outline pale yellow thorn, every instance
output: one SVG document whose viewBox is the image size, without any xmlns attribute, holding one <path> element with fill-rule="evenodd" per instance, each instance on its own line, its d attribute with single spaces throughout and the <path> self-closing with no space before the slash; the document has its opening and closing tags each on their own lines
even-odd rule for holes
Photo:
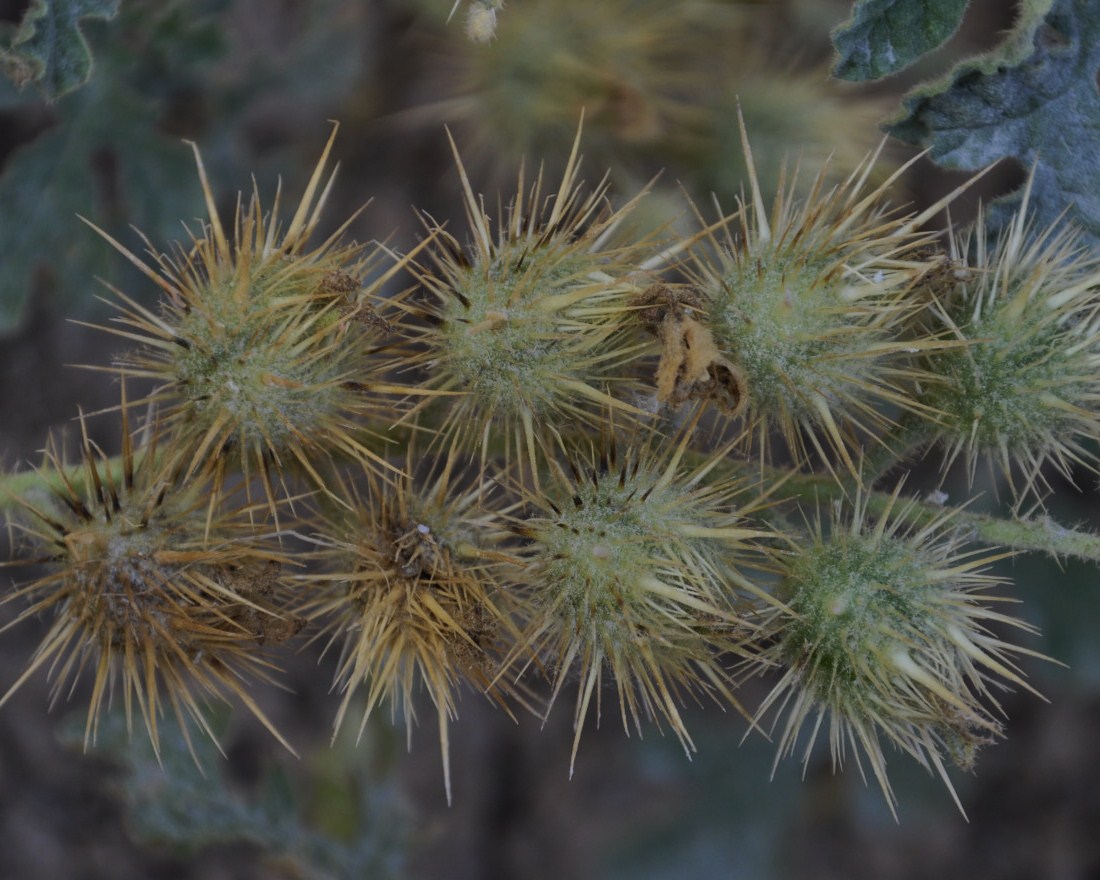
<svg viewBox="0 0 1100 880">
<path fill-rule="evenodd" d="M 749 176 L 754 210 L 758 224 L 757 235 L 760 241 L 765 243 L 771 240 L 772 235 L 757 175 L 743 115 L 738 100 L 738 123 Z"/>
<path fill-rule="evenodd" d="M 299 239 L 308 228 L 307 219 L 311 212 L 313 200 L 319 186 L 339 128 L 339 122 L 332 121 L 333 129 L 302 197 L 297 210 L 284 236 L 284 249 L 292 249 Z"/>
<path fill-rule="evenodd" d="M 211 186 L 197 144 L 189 141 L 195 157 L 197 168 L 210 221 L 210 225 L 219 257 L 223 262 L 228 263 L 231 257 L 229 243 L 219 218 Z"/>
</svg>

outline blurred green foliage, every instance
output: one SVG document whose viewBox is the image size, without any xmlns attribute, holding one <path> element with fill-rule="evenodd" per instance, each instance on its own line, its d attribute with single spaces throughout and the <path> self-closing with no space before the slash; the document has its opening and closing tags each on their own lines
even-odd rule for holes
<svg viewBox="0 0 1100 880">
<path fill-rule="evenodd" d="M 29 295 L 52 295 L 67 314 L 84 313 L 101 289 L 94 278 L 118 282 L 122 269 L 110 245 L 76 219 L 82 215 L 140 251 L 141 245 L 126 225 L 137 220 L 153 240 L 180 237 L 180 221 L 201 213 L 202 200 L 194 181 L 193 159 L 177 135 L 165 129 L 174 102 L 201 80 L 204 66 L 222 56 L 226 47 L 214 17 L 215 4 L 196 10 L 196 4 L 130 2 L 112 24 L 89 34 L 96 50 L 97 72 L 85 87 L 65 97 L 52 110 L 48 127 L 29 143 L 18 145 L 0 170 L 0 246 L 4 269 L 0 279 L 0 332 L 18 324 Z M 9 86 L 0 83 L 0 112 L 12 117 L 35 110 L 35 105 Z"/>
<path fill-rule="evenodd" d="M 300 11 L 298 26 L 286 54 L 267 53 L 266 46 L 242 45 L 237 5 L 228 0 L 128 0 L 112 22 L 87 25 L 87 36 L 97 63 L 88 84 L 51 105 L 19 92 L 13 84 L 0 80 L 0 128 L 29 118 L 38 136 L 16 142 L 6 160 L 0 154 L 0 333 L 11 331 L 20 322 L 30 297 L 47 296 L 67 316 L 87 315 L 104 289 L 101 281 L 132 289 L 136 272 L 99 236 L 78 221 L 83 216 L 140 254 L 147 246 L 131 227 L 139 227 L 158 250 L 187 237 L 183 225 L 204 213 L 192 155 L 183 140 L 201 141 L 207 170 L 217 181 L 231 168 L 239 181 L 246 165 L 261 177 L 273 156 L 239 156 L 249 146 L 241 131 L 242 120 L 273 97 L 307 100 L 321 107 L 357 82 L 363 62 L 357 48 L 357 19 L 337 0 L 319 0 Z"/>
<path fill-rule="evenodd" d="M 117 13 L 119 0 L 34 0 L 26 9 L 20 22 L 8 40 L 0 40 L 0 70 L 21 87 L 33 83 L 46 98 L 54 100 L 77 88 L 87 81 L 92 71 L 92 57 L 87 43 L 81 31 L 81 20 L 87 18 L 112 19 Z"/>
<path fill-rule="evenodd" d="M 384 880 L 401 876 L 406 831 L 405 814 L 391 780 L 360 750 L 353 762 L 346 753 L 356 746 L 348 742 L 334 748 L 327 760 L 316 761 L 304 784 L 296 785 L 287 769 L 275 763 L 265 767 L 259 780 L 245 792 L 222 774 L 225 767 L 215 744 L 206 737 L 185 739 L 175 722 L 167 722 L 161 730 L 160 753 L 156 753 L 146 736 L 131 737 L 122 710 L 105 714 L 96 736 L 97 753 L 118 766 L 117 789 L 126 808 L 129 831 L 139 843 L 166 848 L 185 856 L 220 843 L 253 843 L 260 858 L 279 876 L 314 878 L 318 880 Z M 64 741 L 77 749 L 83 745 L 84 725 L 80 720 L 61 733 Z M 334 765 L 331 755 L 342 756 Z"/>
</svg>

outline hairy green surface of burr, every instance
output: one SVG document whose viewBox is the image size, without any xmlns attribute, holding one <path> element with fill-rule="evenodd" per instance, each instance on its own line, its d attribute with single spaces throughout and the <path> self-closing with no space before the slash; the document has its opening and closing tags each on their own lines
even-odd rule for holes
<svg viewBox="0 0 1100 880">
<path fill-rule="evenodd" d="M 684 695 L 720 697 L 740 710 L 723 656 L 745 652 L 749 627 L 737 591 L 748 583 L 738 570 L 746 552 L 763 533 L 747 525 L 745 505 L 735 503 L 742 486 L 727 480 L 705 481 L 715 462 L 686 473 L 676 473 L 684 448 L 632 450 L 620 460 L 612 448 L 570 460 L 571 477 L 559 468 L 549 490 L 528 496 L 533 512 L 512 529 L 532 542 L 523 553 L 519 574 L 520 613 L 526 618 L 523 650 L 550 658 L 554 671 L 553 700 L 575 670 L 581 681 L 575 714 L 574 758 L 587 712 L 606 674 L 615 680 L 624 725 L 640 728 L 643 716 L 668 723 L 687 752 L 694 749 L 679 707 Z"/>
<path fill-rule="evenodd" d="M 593 620 L 614 630 L 630 627 L 623 614 L 623 606 L 645 599 L 646 582 L 661 573 L 662 545 L 667 541 L 685 542 L 677 527 L 684 524 L 667 489 L 659 489 L 636 502 L 640 487 L 632 482 L 621 485 L 614 480 L 603 479 L 595 485 L 587 481 L 577 486 L 573 500 L 562 503 L 560 516 L 531 527 L 546 554 L 541 581 L 549 593 L 562 596 L 568 613 L 581 621 Z M 690 553 L 701 552 L 695 541 L 683 548 Z"/>
<path fill-rule="evenodd" d="M 997 449 L 1003 444 L 1016 449 L 1041 444 L 1049 433 L 1075 433 L 1075 419 L 1067 412 L 1061 412 L 1060 400 L 1072 405 L 1092 402 L 1087 376 L 1079 375 L 1079 353 L 1067 345 L 1066 328 L 1044 324 L 1041 313 L 1009 317 L 995 316 L 974 321 L 966 327 L 967 336 L 974 341 L 965 348 L 940 354 L 937 367 L 945 381 L 930 387 L 927 403 L 944 414 L 944 422 L 969 430 L 974 444 L 981 449 Z M 1034 328 L 1025 334 L 1019 332 L 1023 326 Z M 1034 312 L 1042 310 L 1037 303 Z"/>
<path fill-rule="evenodd" d="M 599 364 L 584 354 L 613 331 L 613 327 L 595 328 L 570 317 L 584 311 L 585 303 L 559 308 L 549 304 L 551 297 L 589 288 L 597 301 L 602 291 L 582 274 L 598 266 L 598 261 L 562 253 L 552 242 L 530 251 L 515 244 L 506 245 L 486 267 L 480 261 L 455 278 L 455 296 L 443 311 L 444 323 L 440 330 L 440 349 L 454 375 L 484 410 L 515 416 L 523 412 L 540 413 L 569 397 L 560 380 L 590 381 Z"/>
<path fill-rule="evenodd" d="M 875 360 L 862 355 L 885 335 L 864 325 L 865 312 L 858 306 L 844 302 L 843 268 L 834 256 L 823 257 L 793 249 L 766 248 L 760 253 L 747 253 L 729 263 L 719 285 L 711 289 L 707 312 L 717 342 L 746 374 L 751 395 L 763 408 L 779 406 L 808 417 L 813 409 L 809 388 L 834 404 L 855 393 L 874 373 Z M 837 359 L 844 359 L 844 370 L 832 369 Z"/>
<path fill-rule="evenodd" d="M 210 297 L 211 312 L 190 312 L 184 316 L 177 331 L 178 338 L 195 341 L 186 347 L 179 346 L 173 355 L 175 389 L 181 398 L 184 416 L 200 428 L 209 427 L 228 414 L 249 441 L 258 441 L 279 448 L 295 434 L 311 436 L 330 419 L 337 418 L 347 409 L 349 395 L 339 382 L 350 366 L 347 347 L 335 348 L 336 337 L 320 339 L 316 355 L 329 350 L 329 357 L 301 357 L 301 348 L 307 334 L 285 341 L 278 339 L 290 324 L 299 323 L 303 317 L 292 312 L 279 321 L 275 307 L 261 301 L 242 314 L 228 314 L 219 321 L 217 299 Z"/>
<path fill-rule="evenodd" d="M 812 654 L 809 682 L 820 682 L 823 693 L 837 687 L 853 688 L 852 698 L 859 699 L 862 682 L 857 663 L 870 656 L 888 657 L 892 650 L 904 650 L 911 633 L 922 633 L 930 599 L 934 604 L 935 583 L 929 561 L 906 542 L 892 540 L 883 541 L 863 536 L 846 536 L 844 540 L 825 544 L 799 557 L 780 589 L 799 618 L 790 622 L 782 635 L 784 657 L 793 664 Z"/>
</svg>

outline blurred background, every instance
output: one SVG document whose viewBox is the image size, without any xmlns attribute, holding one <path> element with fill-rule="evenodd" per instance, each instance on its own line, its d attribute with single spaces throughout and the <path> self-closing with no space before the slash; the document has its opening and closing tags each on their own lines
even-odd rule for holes
<svg viewBox="0 0 1100 880">
<path fill-rule="evenodd" d="M 163 249 L 205 214 L 188 140 L 198 143 L 226 216 L 252 179 L 269 200 L 279 176 L 291 201 L 297 197 L 336 119 L 339 179 L 325 219 L 330 228 L 371 199 L 349 235 L 406 249 L 418 239 L 421 210 L 463 236 L 458 180 L 445 131 L 450 128 L 477 191 L 508 200 L 520 162 L 561 169 L 584 109 L 583 172 L 592 184 L 609 173 L 613 199 L 623 203 L 655 179 L 638 220 L 655 228 L 694 229 L 690 198 L 708 218 L 734 207 L 745 177 L 735 113 L 743 110 L 763 188 L 774 190 L 784 161 L 807 182 L 822 169 L 841 179 L 879 140 L 905 89 L 994 44 L 1013 18 L 1013 3 L 974 0 L 957 37 L 910 72 L 869 88 L 829 81 L 829 31 L 849 15 L 849 3 L 829 1 L 508 0 L 488 45 L 466 39 L 462 9 L 448 22 L 451 0 L 123 0 L 117 18 L 83 22 L 96 64 L 89 84 L 51 103 L 0 79 L 0 464 L 11 471 L 35 461 L 49 431 L 70 429 L 78 406 L 90 413 L 117 402 L 117 382 L 71 364 L 108 364 L 119 342 L 78 322 L 106 321 L 105 281 L 151 304 L 152 287 L 76 217 L 85 216 L 136 251 L 144 248 L 131 223 Z M 889 762 L 902 818 L 895 824 L 876 786 L 866 787 L 854 765 L 834 776 L 824 749 L 807 763 L 783 762 L 772 777 L 773 747 L 735 715 L 707 705 L 686 713 L 699 752 L 688 762 L 674 738 L 625 736 L 615 712 L 585 733 L 570 781 L 571 696 L 548 719 L 510 719 L 472 692 L 464 694 L 451 735 L 455 804 L 446 806 L 434 722 L 406 734 L 380 712 L 359 743 L 331 739 L 333 659 L 312 645 L 280 657 L 290 689 L 256 695 L 303 757 L 292 758 L 243 712 L 219 717 L 227 758 L 208 761 L 204 778 L 188 759 L 157 764 L 141 741 L 110 724 L 88 754 L 82 748 L 84 693 L 49 706 L 49 681 L 36 675 L 0 711 L 0 878 L 15 880 L 411 877 L 484 880 L 715 878 L 1100 878 L 1100 594 L 1096 569 L 1022 555 L 1003 564 L 1024 617 L 1044 633 L 1025 645 L 1067 664 L 1023 663 L 1048 705 L 1026 694 L 1004 693 L 1007 739 L 980 754 L 975 775 L 953 774 L 970 822 L 963 821 L 940 783 L 900 756 Z M 1100 527 L 1095 477 L 1081 473 L 1078 490 L 1059 482 L 1048 509 L 1060 523 Z M 0 690 L 16 679 L 46 628 L 42 621 L 0 635 Z M 960 180 L 922 160 L 898 183 L 897 202 L 925 205 Z M 1020 180 L 1022 170 L 1006 165 L 953 208 L 954 222 Z M 884 177 L 913 153 L 887 143 L 878 171 Z M 0 21 L 11 27 L 22 18 L 28 0 L 0 0 Z M 744 704 L 758 705 L 770 683 L 748 684 Z M 915 490 L 937 482 L 932 463 L 909 484 Z M 4 623 L 19 610 L 0 607 Z"/>
</svg>

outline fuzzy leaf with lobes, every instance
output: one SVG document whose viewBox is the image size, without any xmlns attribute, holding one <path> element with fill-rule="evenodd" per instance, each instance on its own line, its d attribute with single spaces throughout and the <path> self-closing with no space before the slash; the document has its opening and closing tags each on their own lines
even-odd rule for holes
<svg viewBox="0 0 1100 880">
<path fill-rule="evenodd" d="M 34 82 L 48 100 L 55 100 L 83 85 L 92 73 L 92 56 L 87 42 L 81 31 L 81 20 L 87 18 L 112 19 L 118 12 L 119 0 L 34 0 L 27 8 L 17 29 L 6 46 L 0 44 L 0 70 L 21 87 Z"/>
<path fill-rule="evenodd" d="M 949 39 L 960 25 L 968 0 L 859 0 L 854 7 L 852 17 L 833 33 L 833 43 L 839 55 L 832 73 L 838 78 L 855 81 L 879 79 L 899 72 Z"/>
<path fill-rule="evenodd" d="M 63 103 L 60 123 L 26 147 L 13 153 L 0 175 L 0 250 L 3 254 L 4 272 L 0 280 L 0 332 L 10 332 L 23 321 L 28 299 L 45 286 L 66 314 L 85 316 L 94 307 L 92 278 L 99 277 L 112 284 L 123 284 L 133 276 L 113 263 L 111 247 L 93 234 L 82 232 L 76 215 L 88 216 L 136 248 L 141 240 L 127 232 L 126 221 L 140 217 L 151 235 L 167 238 L 178 231 L 179 217 L 193 216 L 201 211 L 201 197 L 183 185 L 193 177 L 189 152 L 155 129 L 150 120 L 154 110 L 126 89 L 99 88 L 100 80 Z M 114 185 L 113 191 L 100 186 L 105 178 Z M 61 257 L 47 262 L 48 253 Z"/>
<path fill-rule="evenodd" d="M 82 230 L 76 215 L 85 216 L 135 250 L 143 244 L 130 225 L 139 224 L 154 240 L 178 237 L 180 219 L 197 216 L 203 209 L 201 194 L 193 186 L 193 160 L 176 135 L 165 132 L 160 122 L 170 117 L 174 77 L 197 83 L 205 94 L 211 90 L 204 72 L 226 51 L 214 15 L 184 14 L 179 2 L 151 4 L 132 2 L 123 7 L 110 29 L 110 40 L 91 34 L 98 74 L 49 111 L 55 123 L 29 142 L 17 142 L 0 167 L 0 245 L 5 270 L 0 276 L 0 332 L 12 332 L 25 318 L 29 299 L 43 298 L 70 317 L 87 318 L 95 307 L 96 277 L 124 289 L 139 277 L 119 264 L 105 240 Z M 0 115 L 19 114 L 33 103 L 0 75 Z M 210 146 L 206 149 L 213 176 L 230 161 L 227 147 L 216 155 Z"/>
<path fill-rule="evenodd" d="M 1100 132 L 1100 97 L 1095 80 L 1100 69 L 1100 7 L 1089 0 L 1033 0 L 1025 4 L 1015 29 L 1000 49 L 960 65 L 946 79 L 919 89 L 904 100 L 905 115 L 890 125 L 889 132 L 904 141 L 930 147 L 932 158 L 947 168 L 973 170 L 1010 157 L 1035 172 L 1031 201 L 1036 228 L 1045 228 L 1065 215 L 1084 229 L 1092 245 L 1100 241 L 1100 157 L 1094 147 Z M 1007 224 L 1021 199 L 1020 192 L 1000 202 L 991 218 L 993 228 Z"/>
<path fill-rule="evenodd" d="M 125 805 L 127 831 L 144 845 L 190 855 L 221 845 L 247 843 L 296 876 L 324 877 L 328 880 L 356 880 L 362 876 L 387 880 L 400 876 L 402 819 L 396 815 L 393 785 L 372 775 L 367 785 L 366 770 L 342 757 L 348 768 L 338 781 L 330 779 L 324 768 L 313 770 L 305 783 L 307 794 L 299 794 L 281 763 L 263 763 L 260 779 L 245 792 L 228 782 L 215 742 L 205 739 L 187 740 L 177 725 L 165 723 L 159 755 L 146 740 L 129 735 L 123 711 L 105 713 L 96 745 L 114 766 L 111 786 L 119 792 Z M 322 793 L 328 807 L 336 800 L 362 830 L 350 841 L 323 831 L 316 812 L 306 813 L 307 804 Z M 60 730 L 61 743 L 72 750 L 83 749 L 83 726 L 66 724 Z M 212 720 L 220 736 L 228 721 L 223 712 Z M 361 816 L 389 816 L 386 822 L 364 822 Z M 332 750 L 337 754 L 348 746 L 339 742 Z"/>
</svg>

